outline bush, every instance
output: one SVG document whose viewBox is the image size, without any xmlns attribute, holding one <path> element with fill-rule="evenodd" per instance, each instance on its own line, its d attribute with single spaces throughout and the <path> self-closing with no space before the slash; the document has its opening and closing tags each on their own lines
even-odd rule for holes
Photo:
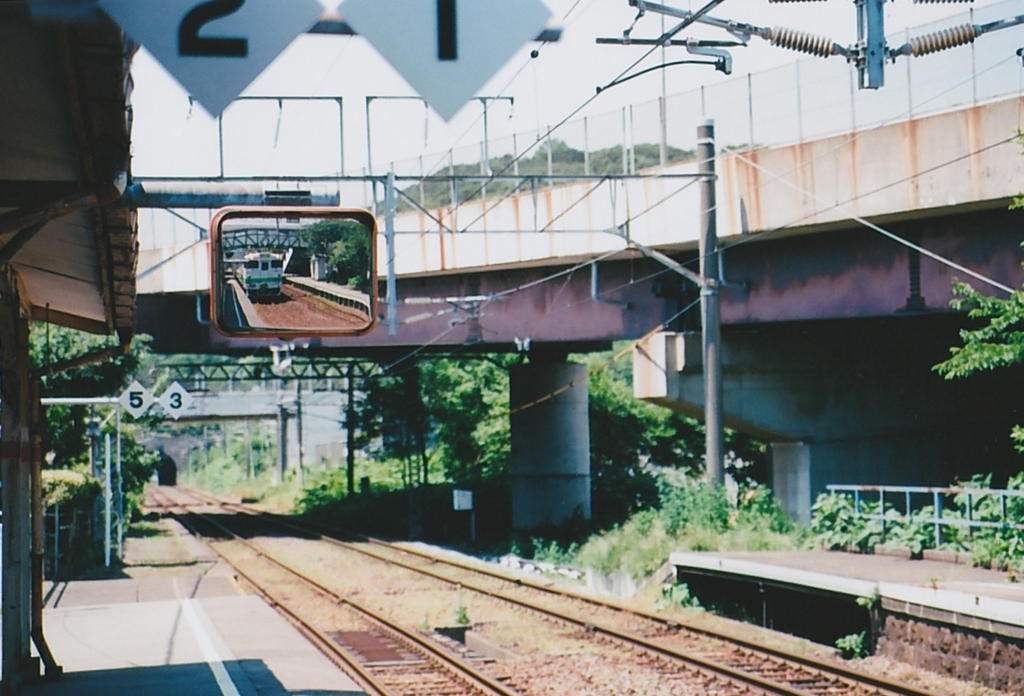
<svg viewBox="0 0 1024 696">
<path fill-rule="evenodd" d="M 102 493 L 102 485 L 98 480 L 77 470 L 42 470 L 42 492 L 44 505 L 49 509 L 59 508 L 61 527 L 69 529 L 60 536 L 60 577 L 69 577 L 99 561 L 102 547 L 102 531 L 95 529 L 93 523 L 95 507 Z M 52 561 L 48 557 L 46 575 L 52 579 Z M 47 554 L 54 552 L 51 546 Z"/>
<path fill-rule="evenodd" d="M 677 544 L 676 540 L 666 532 L 660 516 L 653 510 L 645 510 L 638 513 L 620 527 L 592 536 L 583 544 L 574 560 L 574 564 L 606 573 L 624 572 L 637 581 L 652 574 L 663 564 Z"/>
<path fill-rule="evenodd" d="M 604 572 L 624 572 L 639 580 L 650 575 L 662 565 L 672 551 L 759 550 L 793 549 L 797 546 L 798 532 L 782 511 L 767 488 L 757 487 L 740 491 L 738 508 L 730 503 L 724 487 L 699 479 L 683 478 L 672 482 L 663 476 L 658 480 L 661 508 L 639 511 L 624 524 L 589 539 L 582 547 L 576 559 L 577 564 Z"/>
<path fill-rule="evenodd" d="M 879 503 L 874 501 L 861 501 L 861 517 L 856 517 L 852 495 L 830 493 L 820 495 L 812 508 L 811 530 L 815 544 L 828 549 L 857 549 L 868 552 L 876 544 L 883 541 L 890 545 L 908 549 L 912 555 L 920 556 L 924 550 L 936 547 L 934 524 L 935 508 L 930 505 L 903 515 L 887 504 L 885 509 L 886 533 L 884 539 L 880 520 L 866 519 L 865 515 L 879 515 Z M 941 548 L 969 549 L 973 564 L 1007 570 L 1024 569 L 1024 530 L 1016 528 L 1024 523 L 1024 497 L 1005 497 L 1005 519 L 999 494 L 970 493 L 970 519 L 996 524 L 993 526 L 969 528 L 965 525 L 947 524 L 941 526 L 942 539 Z M 964 491 L 953 496 L 952 506 L 942 510 L 942 518 L 948 522 L 968 519 L 968 493 Z M 991 487 L 991 474 L 976 475 L 956 487 L 967 489 L 987 489 Z M 1024 491 L 1024 472 L 1009 478 L 1006 489 Z"/>
<path fill-rule="evenodd" d="M 867 656 L 868 652 L 866 648 L 866 632 L 861 632 L 856 634 L 850 634 L 837 639 L 835 644 L 840 650 L 844 659 L 859 659 Z"/>
<path fill-rule="evenodd" d="M 732 511 L 724 487 L 713 484 L 703 479 L 686 479 L 678 485 L 672 483 L 663 478 L 659 478 L 658 485 L 661 508 L 661 519 L 668 534 L 674 536 L 685 529 L 699 528 L 714 532 L 723 532 L 728 528 Z"/>
<path fill-rule="evenodd" d="M 102 486 L 100 481 L 81 472 L 70 470 L 42 470 L 42 493 L 44 505 L 49 508 L 75 506 L 89 511 L 96 497 L 102 493 Z"/>
</svg>

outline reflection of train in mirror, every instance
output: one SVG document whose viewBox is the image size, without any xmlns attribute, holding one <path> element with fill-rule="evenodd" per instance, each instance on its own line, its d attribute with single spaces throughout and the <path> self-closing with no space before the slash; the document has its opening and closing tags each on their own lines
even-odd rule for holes
<svg viewBox="0 0 1024 696">
<path fill-rule="evenodd" d="M 236 265 L 234 273 L 250 298 L 275 298 L 281 296 L 284 271 L 284 253 L 277 251 L 255 250 L 248 250 L 243 255 L 242 262 Z"/>
</svg>

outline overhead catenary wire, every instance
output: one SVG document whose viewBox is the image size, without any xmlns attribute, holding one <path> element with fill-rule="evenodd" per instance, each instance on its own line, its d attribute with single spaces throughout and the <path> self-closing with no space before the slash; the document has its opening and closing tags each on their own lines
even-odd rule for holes
<svg viewBox="0 0 1024 696">
<path fill-rule="evenodd" d="M 510 191 L 510 192 L 501 197 L 496 200 L 491 201 L 489 206 L 484 211 L 471 221 L 467 224 L 461 227 L 461 231 L 465 231 L 476 222 L 484 216 L 491 210 L 492 210 L 503 201 L 511 196 L 515 194 L 516 191 Z M 574 111 L 570 116 L 562 120 L 559 124 L 554 127 L 550 129 L 549 133 L 554 131 L 566 122 L 569 118 L 577 112 Z M 902 117 L 902 115 L 888 119 L 874 128 L 878 128 L 883 126 Z M 937 98 L 943 94 L 955 88 L 957 86 L 954 86 L 927 100 L 923 103 L 927 103 L 927 102 Z M 988 68 L 980 73 L 983 74 L 989 71 L 1002 64 L 1002 63 L 995 65 Z M 520 158 L 529 153 L 529 149 L 520 154 Z M 620 75 L 624 74 L 633 68 L 631 66 L 622 72 Z M 814 159 L 818 159 L 824 156 L 829 153 L 822 153 Z M 961 84 L 973 78 L 968 78 L 964 80 L 957 84 Z M 856 137 L 860 137 L 864 132 L 863 130 L 860 134 L 859 132 Z M 497 176 L 502 172 L 495 172 L 493 176 Z M 641 61 L 635 61 L 633 64 L 634 66 Z M 918 103 L 917 107 L 920 107 L 921 103 Z M 482 186 L 477 190 L 482 190 L 483 186 Z M 639 59 L 642 60 L 647 54 Z M 657 49 L 657 44 L 653 47 Z M 422 234 L 427 234 L 430 232 L 425 232 Z M 589 99 L 587 103 L 593 100 Z M 667 34 L 672 32 L 666 32 Z M 869 130 L 875 130 L 873 128 Z M 487 184 L 485 182 L 484 186 Z M 536 145 L 537 143 L 533 144 Z"/>
<path fill-rule="evenodd" d="M 767 231 L 769 232 L 762 233 L 756 236 L 752 236 L 752 237 L 740 240 L 736 243 L 732 244 L 723 244 L 723 250 L 730 248 L 735 245 L 739 243 L 744 243 L 749 241 L 753 241 L 757 239 L 762 239 L 767 234 L 771 234 L 773 231 Z M 647 209 L 649 210 L 651 209 L 656 206 L 651 206 Z M 790 223 L 787 227 L 791 226 L 796 223 Z M 856 137 L 860 137 L 862 135 L 858 133 Z M 564 121 L 568 121 L 568 118 L 563 120 Z M 509 292 L 515 292 L 514 289 Z M 881 124 L 881 125 L 877 127 L 880 127 L 885 124 Z M 449 332 L 447 331 L 444 333 L 446 334 Z M 574 114 L 570 114 L 570 118 L 571 116 Z M 895 185 L 894 183 L 889 185 Z M 435 339 L 435 341 L 441 339 Z M 587 102 L 592 101 L 591 99 Z M 525 151 L 523 154 L 526 155 Z"/>
</svg>

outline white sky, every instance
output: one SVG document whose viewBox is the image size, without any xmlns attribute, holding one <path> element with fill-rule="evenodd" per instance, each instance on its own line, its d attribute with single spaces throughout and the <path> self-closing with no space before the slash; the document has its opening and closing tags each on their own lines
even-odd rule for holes
<svg viewBox="0 0 1024 696">
<path fill-rule="evenodd" d="M 594 95 L 596 86 L 608 83 L 644 53 L 647 48 L 595 45 L 595 37 L 619 37 L 637 15 L 626 0 L 545 0 L 553 15 L 549 25 L 563 28 L 562 41 L 542 47 L 534 42 L 522 48 L 478 94 L 515 98 L 511 110 L 505 100 L 493 104 L 489 122 L 491 139 L 554 125 Z M 364 38 L 305 35 L 298 38 L 243 94 L 340 96 L 344 98 L 346 170 L 356 172 L 366 161 L 365 97 L 370 96 L 416 96 L 414 92 Z M 137 177 L 191 173 L 217 165 L 213 123 L 199 106 L 190 107 L 186 92 L 142 49 L 133 61 L 134 172 Z M 414 100 L 380 101 L 372 104 L 373 153 L 375 161 L 411 159 L 419 155 L 433 155 L 454 146 L 477 144 L 483 135 L 479 101 L 469 103 L 447 124 Z M 282 148 L 293 147 L 311 160 L 337 161 L 335 156 L 307 139 L 330 118 L 329 112 L 278 120 L 276 104 L 266 105 L 262 111 L 251 105 L 228 107 L 225 117 L 226 160 L 245 168 L 246 139 L 270 139 Z M 721 5 L 712 16 L 766 26 L 785 26 L 828 36 L 844 46 L 856 40 L 856 18 L 853 0 L 800 3 L 769 3 L 765 0 L 732 0 Z M 626 104 L 652 101 L 661 95 L 663 74 L 669 96 L 728 78 L 706 66 L 679 66 L 651 73 L 601 94 L 579 116 L 613 112 Z M 908 0 L 886 2 L 886 33 L 891 37 L 904 29 L 967 11 L 972 5 L 948 4 L 917 5 Z M 755 36 L 749 47 L 733 49 L 733 77 L 806 58 L 806 54 L 775 48 Z M 653 38 L 661 32 L 662 16 L 649 12 L 631 33 L 634 38 Z M 698 27 L 680 36 L 731 39 L 726 33 L 709 27 Z M 704 3 L 677 0 L 664 3 L 694 11 Z M 692 57 L 679 47 L 667 50 L 668 61 Z M 657 50 L 640 68 L 660 62 Z M 979 0 L 973 8 L 994 4 L 995 0 Z M 540 57 L 530 60 L 529 51 L 540 47 Z M 664 18 L 668 27 L 677 20 Z"/>
</svg>

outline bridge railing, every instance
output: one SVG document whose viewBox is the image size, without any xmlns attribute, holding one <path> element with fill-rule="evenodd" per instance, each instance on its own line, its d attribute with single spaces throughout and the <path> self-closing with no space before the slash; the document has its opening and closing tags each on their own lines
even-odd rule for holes
<svg viewBox="0 0 1024 696">
<path fill-rule="evenodd" d="M 886 68 L 886 85 L 880 90 L 858 90 L 856 68 L 839 57 L 805 59 L 765 71 L 736 76 L 722 82 L 666 96 L 663 110 L 661 98 L 568 122 L 553 132 L 550 126 L 460 147 L 445 153 L 392 162 L 374 161 L 372 171 L 383 172 L 393 167 L 396 174 L 410 176 L 444 172 L 446 168 L 462 166 L 485 174 L 518 157 L 521 167 L 550 167 L 546 173 L 558 173 L 558 149 L 566 145 L 578 154 L 581 173 L 632 174 L 639 168 L 660 164 L 694 150 L 696 125 L 707 118 L 715 119 L 717 143 L 730 148 L 767 147 L 801 142 L 1005 98 L 1021 91 L 1022 67 L 1016 52 L 1024 43 L 1024 26 L 983 35 L 973 44 L 918 58 L 903 57 Z M 966 23 L 981 24 L 1019 14 L 1019 1 L 1007 0 L 889 36 L 889 44 L 900 45 L 911 37 Z"/>
<path fill-rule="evenodd" d="M 866 485 L 827 485 L 829 493 L 852 496 L 855 518 L 873 520 L 879 523 L 883 543 L 888 531 L 895 526 L 910 519 L 933 527 L 935 548 L 941 547 L 944 540 L 944 529 L 948 527 L 967 529 L 969 534 L 976 529 L 1024 530 L 1024 524 L 1017 521 L 1012 513 L 1012 501 L 1024 501 L 1024 491 L 1015 489 L 998 489 L 958 487 L 882 486 Z M 865 502 L 877 504 L 877 509 L 872 505 L 865 511 Z M 897 508 L 902 505 L 902 515 Z"/>
</svg>

